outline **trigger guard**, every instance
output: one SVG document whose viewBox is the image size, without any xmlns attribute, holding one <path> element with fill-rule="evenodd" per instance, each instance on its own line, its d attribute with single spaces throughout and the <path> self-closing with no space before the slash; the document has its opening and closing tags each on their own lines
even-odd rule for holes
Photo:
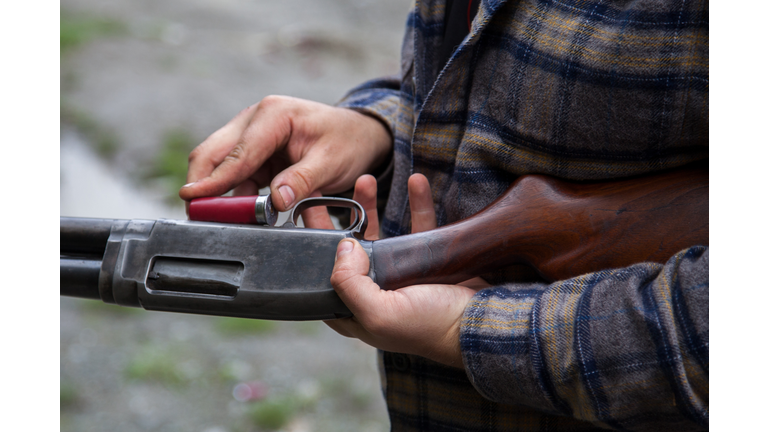
<svg viewBox="0 0 768 432">
<path fill-rule="evenodd" d="M 300 201 L 291 211 L 289 218 L 284 226 L 297 226 L 298 218 L 302 212 L 310 208 L 319 206 L 330 207 L 339 207 L 350 208 L 355 217 L 352 223 L 344 230 L 351 231 L 355 238 L 362 240 L 368 223 L 366 212 L 360 204 L 352 199 L 335 197 L 311 197 Z"/>
</svg>

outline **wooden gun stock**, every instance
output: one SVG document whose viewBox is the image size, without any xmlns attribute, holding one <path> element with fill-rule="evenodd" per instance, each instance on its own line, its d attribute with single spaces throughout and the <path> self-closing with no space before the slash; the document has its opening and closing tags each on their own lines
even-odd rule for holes
<svg viewBox="0 0 768 432">
<path fill-rule="evenodd" d="M 506 192 L 483 211 L 465 220 L 430 231 L 375 241 L 371 258 L 377 283 L 383 288 L 390 289 L 421 283 L 458 283 L 474 276 L 521 263 L 530 265 L 547 281 L 561 280 L 604 269 L 624 267 L 641 262 L 665 262 L 676 252 L 694 245 L 708 245 L 709 235 L 708 171 L 706 167 L 690 167 L 648 176 L 598 183 L 571 183 L 540 175 L 521 176 Z"/>
</svg>

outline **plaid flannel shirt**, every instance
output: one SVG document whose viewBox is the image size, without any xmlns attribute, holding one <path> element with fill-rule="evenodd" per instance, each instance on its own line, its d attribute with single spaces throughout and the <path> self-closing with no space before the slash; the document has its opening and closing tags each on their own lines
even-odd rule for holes
<svg viewBox="0 0 768 432">
<path fill-rule="evenodd" d="M 394 138 L 392 187 L 380 228 L 384 237 L 409 233 L 410 223 L 406 183 L 411 173 L 424 173 L 430 180 L 439 226 L 466 218 L 488 205 L 522 174 L 539 173 L 572 180 L 612 179 L 675 167 L 708 158 L 708 1 L 658 0 L 610 2 L 586 0 L 483 0 L 469 34 L 442 70 L 437 69 L 444 28 L 444 0 L 418 0 L 408 18 L 399 77 L 371 81 L 351 91 L 338 105 L 373 115 L 389 126 Z M 419 357 L 381 352 L 382 381 L 393 430 L 587 430 L 603 428 L 634 430 L 695 430 L 708 428 L 708 249 L 696 247 L 680 252 L 665 265 L 642 263 L 623 269 L 603 271 L 548 285 L 532 280 L 531 271 L 521 268 L 486 276 L 498 286 L 477 292 L 464 314 L 461 329 L 461 346 L 466 370 L 446 367 Z"/>
</svg>

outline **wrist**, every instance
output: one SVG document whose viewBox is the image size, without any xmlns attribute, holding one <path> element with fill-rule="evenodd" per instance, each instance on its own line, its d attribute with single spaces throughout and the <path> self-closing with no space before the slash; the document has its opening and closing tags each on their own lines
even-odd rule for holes
<svg viewBox="0 0 768 432">
<path fill-rule="evenodd" d="M 424 356 L 430 359 L 449 366 L 459 368 L 464 368 L 460 345 L 460 320 L 458 320 L 445 335 L 443 339 L 439 344 L 437 348 L 428 353 Z"/>
<path fill-rule="evenodd" d="M 352 108 L 338 108 L 344 110 L 353 115 L 363 128 L 362 135 L 365 141 L 363 144 L 367 147 L 371 158 L 366 168 L 365 173 L 373 175 L 378 178 L 386 174 L 392 164 L 393 146 L 394 141 L 393 134 L 389 125 L 386 121 L 374 112 Z"/>
</svg>

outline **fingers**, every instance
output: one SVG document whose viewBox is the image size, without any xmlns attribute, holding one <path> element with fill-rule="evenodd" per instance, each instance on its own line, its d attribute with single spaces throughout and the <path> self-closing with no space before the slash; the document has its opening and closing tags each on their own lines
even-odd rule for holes
<svg viewBox="0 0 768 432">
<path fill-rule="evenodd" d="M 277 151 L 283 148 L 291 136 L 291 123 L 290 104 L 277 105 L 270 99 L 266 98 L 261 101 L 256 109 L 250 122 L 234 145 L 221 161 L 215 160 L 218 164 L 209 175 L 182 189 L 180 194 L 184 199 L 202 196 L 211 196 L 220 195 L 240 184 L 252 175 Z M 276 205 L 280 211 L 286 211 L 280 205 Z"/>
<path fill-rule="evenodd" d="M 367 228 L 364 237 L 367 240 L 375 240 L 379 238 L 379 222 L 377 208 L 377 183 L 375 178 L 371 175 L 364 175 L 357 179 L 353 196 L 353 200 L 361 204 L 366 213 L 368 220 Z"/>
<path fill-rule="evenodd" d="M 317 189 L 325 193 L 337 193 L 349 189 L 358 177 L 385 160 L 392 146 L 391 138 L 387 129 L 377 120 L 351 110 L 326 106 L 314 103 L 303 104 L 303 110 L 319 113 L 308 122 L 309 115 L 303 116 L 294 121 L 294 129 L 291 139 L 291 147 L 287 152 L 292 164 L 275 176 L 270 185 L 273 195 L 280 198 L 274 200 L 275 206 L 278 210 L 285 211 Z"/>
<path fill-rule="evenodd" d="M 200 196 L 196 182 L 209 176 L 215 169 L 227 156 L 232 150 L 251 121 L 258 105 L 257 103 L 246 108 L 239 113 L 223 127 L 215 132 L 193 150 L 190 155 L 187 177 L 188 184 L 181 188 L 180 196 L 187 201 Z"/>
<path fill-rule="evenodd" d="M 375 347 L 388 351 L 415 354 L 452 366 L 462 367 L 462 360 L 459 342 L 460 322 L 467 304 L 475 293 L 472 289 L 454 285 L 421 285 L 406 287 L 391 291 L 382 290 L 367 275 L 369 268 L 369 259 L 358 242 L 346 238 L 339 243 L 331 281 L 335 291 L 352 313 L 354 317 L 326 322 L 329 326 L 343 335 L 356 338 Z"/>
<path fill-rule="evenodd" d="M 287 211 L 299 201 L 310 196 L 319 186 L 327 183 L 329 177 L 333 176 L 336 172 L 332 169 L 334 165 L 329 155 L 308 155 L 279 173 L 272 181 L 270 186 L 275 207 L 280 211 Z"/>
<path fill-rule="evenodd" d="M 363 332 L 362 326 L 354 320 L 354 317 L 350 318 L 346 318 L 330 320 L 326 320 L 323 322 L 332 329 L 343 336 L 350 338 L 356 337 Z"/>
<path fill-rule="evenodd" d="M 459 285 L 466 287 L 475 291 L 476 291 L 493 286 L 480 277 L 474 277 L 474 278 L 467 280 L 463 282 L 459 283 Z"/>
<path fill-rule="evenodd" d="M 332 222 L 326 207 L 319 206 L 309 208 L 301 213 L 301 216 L 305 227 L 309 228 L 333 230 L 335 228 Z M 321 197 L 320 192 L 315 192 L 309 195 L 311 197 Z"/>
<path fill-rule="evenodd" d="M 235 187 L 233 191 L 233 196 L 247 196 L 258 195 L 260 189 L 257 183 L 250 179 L 246 179 L 240 184 Z"/>
<path fill-rule="evenodd" d="M 337 249 L 336 260 L 331 277 L 331 283 L 340 298 L 355 316 L 371 316 L 376 310 L 375 306 L 377 298 L 382 292 L 379 287 L 367 275 L 370 264 L 368 256 L 356 240 L 346 239 L 340 242 Z"/>
<path fill-rule="evenodd" d="M 412 223 L 412 233 L 428 231 L 437 228 L 437 222 L 429 182 L 423 174 L 413 174 L 408 181 L 409 202 L 411 211 Z"/>
<path fill-rule="evenodd" d="M 237 143 L 243 132 L 251 121 L 258 104 L 254 104 L 244 109 L 225 125 L 210 136 L 194 150 L 190 156 L 189 166 L 187 176 L 187 182 L 190 183 L 194 182 L 210 175 L 217 165 L 223 161 L 226 156 Z"/>
<path fill-rule="evenodd" d="M 224 127 L 212 135 L 190 154 L 188 178 L 189 183 L 180 189 L 179 196 L 186 201 L 199 197 L 220 195 L 234 188 L 237 195 L 254 192 L 256 186 L 270 184 L 274 206 L 279 211 L 287 211 L 315 191 L 330 193 L 340 192 L 349 188 L 357 177 L 384 161 L 392 148 L 392 140 L 387 128 L 374 118 L 346 109 L 332 107 L 324 104 L 287 97 L 269 96 L 257 104 L 241 112 Z M 254 185 L 242 184 L 252 180 Z"/>
</svg>

